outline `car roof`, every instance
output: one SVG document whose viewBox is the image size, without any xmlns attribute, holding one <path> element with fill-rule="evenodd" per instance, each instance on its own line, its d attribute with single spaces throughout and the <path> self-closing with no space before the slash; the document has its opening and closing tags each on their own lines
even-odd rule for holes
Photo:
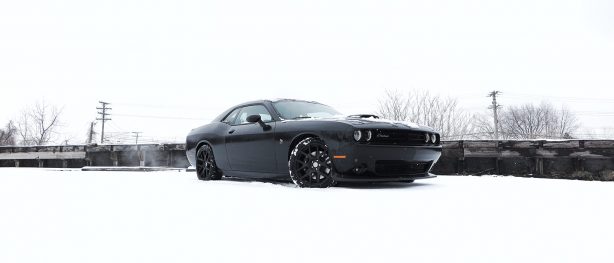
<svg viewBox="0 0 614 263">
<path fill-rule="evenodd" d="M 230 108 L 213 120 L 212 122 L 218 122 L 222 120 L 224 118 L 233 110 L 237 108 L 238 108 L 255 104 L 259 104 L 272 103 L 285 101 L 306 102 L 310 103 L 323 104 L 315 101 L 311 101 L 292 99 L 280 98 L 278 99 L 271 99 L 257 100 L 245 102 L 234 106 Z"/>
<path fill-rule="evenodd" d="M 270 99 L 256 100 L 242 103 L 238 105 L 233 106 L 232 108 L 235 108 L 249 105 L 254 104 L 265 103 L 267 102 L 272 103 L 286 101 L 304 102 L 313 103 L 322 104 L 322 103 L 314 101 L 300 100 L 296 99 L 278 98 L 276 99 Z"/>
</svg>

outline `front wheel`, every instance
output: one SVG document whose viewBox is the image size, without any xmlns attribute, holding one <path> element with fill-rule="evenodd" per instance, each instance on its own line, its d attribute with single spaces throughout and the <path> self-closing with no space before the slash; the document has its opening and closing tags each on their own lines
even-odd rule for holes
<svg viewBox="0 0 614 263">
<path fill-rule="evenodd" d="M 289 161 L 288 165 L 291 179 L 298 186 L 302 188 L 327 188 L 335 185 L 335 182 L 333 178 L 333 169 L 332 160 L 329 154 L 327 145 L 321 140 L 317 138 L 307 138 L 297 144 L 290 155 Z"/>
<path fill-rule="evenodd" d="M 196 156 L 196 166 L 197 176 L 199 180 L 206 180 L 204 181 L 213 180 L 221 180 L 222 175 L 217 166 L 214 157 L 212 148 L 208 145 L 204 145 L 198 149 Z"/>
</svg>

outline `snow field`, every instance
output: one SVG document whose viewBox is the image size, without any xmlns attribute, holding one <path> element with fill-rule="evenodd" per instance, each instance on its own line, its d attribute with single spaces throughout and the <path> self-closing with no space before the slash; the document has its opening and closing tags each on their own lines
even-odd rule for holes
<svg viewBox="0 0 614 263">
<path fill-rule="evenodd" d="M 312 262 L 614 262 L 614 183 L 534 179 L 506 177 L 460 177 L 444 176 L 411 184 L 395 184 L 356 186 L 325 189 L 299 189 L 290 184 L 278 184 L 229 180 L 201 183 L 192 172 L 85 172 L 73 170 L 28 169 L 2 168 L 0 172 L 0 262 Z"/>
</svg>

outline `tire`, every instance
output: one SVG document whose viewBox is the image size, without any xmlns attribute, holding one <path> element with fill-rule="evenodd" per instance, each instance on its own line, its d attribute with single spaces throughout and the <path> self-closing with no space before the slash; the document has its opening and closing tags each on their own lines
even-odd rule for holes
<svg viewBox="0 0 614 263">
<path fill-rule="evenodd" d="M 222 173 L 218 168 L 215 161 L 212 148 L 208 145 L 202 145 L 198 150 L 196 156 L 196 170 L 198 179 L 206 181 L 213 180 L 220 180 L 222 177 Z"/>
<path fill-rule="evenodd" d="M 297 144 L 291 153 L 288 164 L 290 176 L 292 180 L 298 187 L 305 188 L 327 188 L 335 185 L 336 183 L 333 177 L 334 173 L 334 168 L 332 164 L 332 159 L 329 153 L 327 145 L 321 140 L 317 138 L 306 138 Z"/>
</svg>

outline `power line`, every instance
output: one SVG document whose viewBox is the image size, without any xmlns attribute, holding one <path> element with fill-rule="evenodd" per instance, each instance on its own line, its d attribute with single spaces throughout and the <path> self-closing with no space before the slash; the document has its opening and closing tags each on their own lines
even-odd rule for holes
<svg viewBox="0 0 614 263">
<path fill-rule="evenodd" d="M 507 96 L 519 98 L 528 98 L 526 97 L 538 98 L 557 99 L 561 100 L 574 101 L 601 102 L 614 102 L 614 99 L 605 98 L 587 97 L 580 97 L 560 96 L 544 95 L 528 94 L 518 93 L 510 92 L 512 93 L 507 93 L 506 92 Z"/>
<path fill-rule="evenodd" d="M 188 105 L 173 105 L 165 104 L 164 107 L 166 109 L 178 109 L 197 110 L 212 111 L 216 111 L 216 109 L 211 107 L 207 107 Z M 152 108 L 159 109 L 161 105 L 157 104 L 153 104 L 135 103 L 122 103 L 114 102 L 114 105 L 118 105 L 130 107 L 135 108 Z"/>
<path fill-rule="evenodd" d="M 147 115 L 143 115 L 125 114 L 114 114 L 114 116 L 126 117 L 139 118 L 159 119 L 163 119 L 180 120 L 196 120 L 203 121 L 203 118 L 191 118 L 187 117 L 169 116 L 165 116 Z"/>
<path fill-rule="evenodd" d="M 115 133 L 123 132 L 127 130 L 128 129 L 123 129 L 123 128 L 119 126 L 117 122 L 110 122 L 109 124 L 110 128 L 114 128 L 116 132 L 113 133 Z M 108 133 L 112 133 L 112 132 L 106 132 Z"/>
<path fill-rule="evenodd" d="M 98 110 L 102 110 L 97 113 L 102 116 L 101 117 L 96 119 L 102 121 L 101 143 L 102 144 L 104 144 L 105 134 L 105 123 L 106 121 L 110 121 L 111 119 L 106 117 L 112 115 L 107 111 L 112 110 L 112 108 L 108 108 L 108 105 L 110 105 L 110 103 L 99 101 L 99 102 L 101 105 L 102 106 L 97 108 Z"/>
</svg>

